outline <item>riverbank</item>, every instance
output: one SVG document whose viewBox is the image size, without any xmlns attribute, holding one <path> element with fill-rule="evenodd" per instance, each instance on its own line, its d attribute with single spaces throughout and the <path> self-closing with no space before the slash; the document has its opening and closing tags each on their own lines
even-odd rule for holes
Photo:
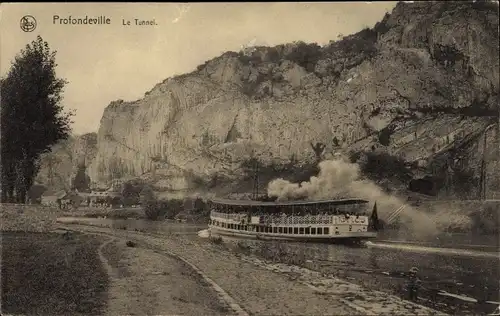
<svg viewBox="0 0 500 316">
<path fill-rule="evenodd" d="M 259 315 L 271 315 L 275 314 L 292 315 L 368 315 L 391 314 L 420 315 L 432 315 L 445 314 L 384 293 L 373 291 L 353 284 L 340 279 L 301 268 L 290 266 L 290 270 L 278 271 L 274 266 L 252 257 L 230 251 L 222 245 L 213 243 L 208 240 L 185 238 L 174 234 L 160 237 L 130 231 L 114 230 L 106 228 L 77 225 L 67 225 L 67 228 L 113 236 L 117 238 L 124 238 L 146 244 L 154 249 L 169 251 L 179 255 L 195 265 L 229 294 L 248 314 Z"/>
<path fill-rule="evenodd" d="M 1 312 L 6 314 L 39 315 L 228 315 L 229 307 L 213 288 L 189 266 L 175 258 L 153 250 L 142 244 L 128 244 L 126 239 L 75 232 L 58 231 L 49 233 L 11 232 L 2 232 L 2 301 Z"/>
<path fill-rule="evenodd" d="M 61 216 L 73 217 L 96 218 L 124 219 L 146 219 L 145 213 L 142 208 L 131 208 L 117 208 L 119 209 L 103 208 L 80 207 L 77 209 L 68 211 L 64 211 Z"/>
</svg>

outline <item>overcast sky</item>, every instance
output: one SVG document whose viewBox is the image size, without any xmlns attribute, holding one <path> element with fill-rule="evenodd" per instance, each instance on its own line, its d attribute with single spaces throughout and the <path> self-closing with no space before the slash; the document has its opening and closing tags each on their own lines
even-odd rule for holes
<svg viewBox="0 0 500 316">
<path fill-rule="evenodd" d="M 339 33 L 346 35 L 356 32 L 367 26 L 371 27 L 395 6 L 395 2 L 378 2 L 370 3 L 359 2 L 355 3 L 201 3 L 194 4 L 84 3 L 1 3 L 0 8 L 0 72 L 2 76 L 6 74 L 15 55 L 28 43 L 40 35 L 47 41 L 52 49 L 57 51 L 58 75 L 68 80 L 63 100 L 65 108 L 76 110 L 74 132 L 78 134 L 97 131 L 103 110 L 111 101 L 118 99 L 129 101 L 139 99 L 157 83 L 169 77 L 194 70 L 196 66 L 229 50 L 239 51 L 242 46 L 249 43 L 257 45 L 274 45 L 300 40 L 307 42 L 316 42 L 321 45 L 337 38 Z M 92 17 L 105 16 L 111 19 L 111 25 L 65 25 L 53 24 L 54 15 L 58 15 L 61 19 L 69 17 Z M 20 19 L 26 15 L 34 16 L 38 24 L 33 32 L 23 32 L 20 27 Z M 157 26 L 133 26 L 135 18 L 144 20 L 155 19 Z M 132 26 L 123 26 L 122 19 L 131 21 Z"/>
</svg>

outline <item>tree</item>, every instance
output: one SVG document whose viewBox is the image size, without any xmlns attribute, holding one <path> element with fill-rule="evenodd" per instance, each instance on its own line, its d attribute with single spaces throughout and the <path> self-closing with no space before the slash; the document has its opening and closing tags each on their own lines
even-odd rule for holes
<svg viewBox="0 0 500 316">
<path fill-rule="evenodd" d="M 142 190 L 140 187 L 136 186 L 131 182 L 128 181 L 124 183 L 123 184 L 121 193 L 122 197 L 122 202 L 124 206 L 134 205 L 138 204 L 140 200 L 139 195 Z"/>
<path fill-rule="evenodd" d="M 84 164 L 79 164 L 77 171 L 71 185 L 71 189 L 76 189 L 80 192 L 90 192 L 90 185 L 91 181 L 89 176 L 86 173 L 86 168 Z"/>
<path fill-rule="evenodd" d="M 379 133 L 378 136 L 379 143 L 384 146 L 389 146 L 390 144 L 391 136 L 394 132 L 393 128 L 388 126 L 388 127 L 383 128 Z"/>
<path fill-rule="evenodd" d="M 57 66 L 55 60 L 56 52 L 50 50 L 48 44 L 39 35 L 36 40 L 27 45 L 15 58 L 7 75 L 1 82 L 1 93 L 2 97 L 1 112 L 1 128 L 0 132 L 2 161 L 1 160 L 2 201 L 19 202 L 25 202 L 26 193 L 31 186 L 39 169 L 39 161 L 40 155 L 51 150 L 51 146 L 63 139 L 67 139 L 71 130 L 70 126 L 73 112 L 65 113 L 61 104 L 63 88 L 67 82 L 63 79 L 57 78 L 55 70 Z"/>
<path fill-rule="evenodd" d="M 159 209 L 157 203 L 157 201 L 152 188 L 148 185 L 146 185 L 143 189 L 140 194 L 140 199 L 142 207 L 145 213 L 147 219 L 154 220 L 158 219 L 159 215 Z"/>
</svg>

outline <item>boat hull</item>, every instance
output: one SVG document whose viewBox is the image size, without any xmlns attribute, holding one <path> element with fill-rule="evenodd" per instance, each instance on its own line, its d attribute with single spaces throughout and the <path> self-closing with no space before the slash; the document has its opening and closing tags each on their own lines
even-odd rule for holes
<svg viewBox="0 0 500 316">
<path fill-rule="evenodd" d="M 209 225 L 209 231 L 212 236 L 217 235 L 248 239 L 285 241 L 292 242 L 303 242 L 326 243 L 358 243 L 367 240 L 377 238 L 377 232 L 361 232 L 345 233 L 341 236 L 335 235 L 324 236 L 324 235 L 319 236 L 301 235 L 290 235 L 263 233 L 226 229 Z"/>
</svg>

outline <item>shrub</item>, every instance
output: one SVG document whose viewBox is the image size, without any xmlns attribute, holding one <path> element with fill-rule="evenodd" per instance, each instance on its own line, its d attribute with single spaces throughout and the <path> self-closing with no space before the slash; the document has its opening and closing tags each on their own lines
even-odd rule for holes
<svg viewBox="0 0 500 316">
<path fill-rule="evenodd" d="M 388 126 L 384 128 L 379 132 L 378 137 L 379 143 L 384 146 L 389 146 L 391 137 L 394 132 L 394 128 Z"/>
<path fill-rule="evenodd" d="M 158 216 L 163 218 L 170 219 L 174 219 L 180 212 L 183 208 L 183 200 L 177 199 L 169 199 L 171 200 L 157 201 L 156 205 L 158 212 Z"/>
<path fill-rule="evenodd" d="M 285 54 L 285 59 L 292 61 L 296 63 L 304 68 L 309 72 L 313 72 L 315 67 L 315 66 L 321 57 L 321 48 L 318 44 L 314 43 L 310 44 L 307 44 L 303 42 L 298 42 L 292 51 L 286 55 Z"/>
<path fill-rule="evenodd" d="M 385 153 L 369 152 L 364 153 L 366 159 L 360 163 L 361 172 L 373 179 L 388 178 L 398 178 L 398 179 L 406 182 L 412 180 L 412 175 L 411 171 L 407 168 L 406 163 L 404 159 Z"/>
<path fill-rule="evenodd" d="M 211 242 L 218 245 L 223 243 L 223 241 L 222 237 L 218 236 L 216 237 L 210 237 L 210 242 Z"/>
<path fill-rule="evenodd" d="M 382 20 L 382 21 L 376 23 L 374 29 L 373 29 L 376 33 L 383 34 L 389 31 L 390 28 L 387 26 L 387 22 L 390 16 L 389 12 L 388 14 L 387 12 Z"/>
<path fill-rule="evenodd" d="M 159 218 L 160 214 L 160 210 L 157 203 L 156 198 L 152 189 L 149 185 L 146 185 L 141 192 L 140 197 L 142 207 L 145 213 L 146 218 L 150 220 L 156 220 Z"/>
<path fill-rule="evenodd" d="M 491 234 L 498 234 L 499 230 L 499 219 L 500 205 L 485 205 L 478 211 L 474 212 L 470 215 L 472 222 L 472 230 L 477 233 L 484 235 Z"/>
<path fill-rule="evenodd" d="M 160 217 L 160 210 L 157 204 L 153 202 L 142 206 L 145 213 L 146 219 L 151 220 L 158 220 Z"/>
<path fill-rule="evenodd" d="M 144 184 L 142 181 L 138 180 L 132 180 L 126 182 L 122 185 L 122 189 L 121 193 L 122 197 L 122 204 L 125 206 L 135 205 L 139 203 L 140 201 L 140 194 L 144 188 Z"/>
</svg>

